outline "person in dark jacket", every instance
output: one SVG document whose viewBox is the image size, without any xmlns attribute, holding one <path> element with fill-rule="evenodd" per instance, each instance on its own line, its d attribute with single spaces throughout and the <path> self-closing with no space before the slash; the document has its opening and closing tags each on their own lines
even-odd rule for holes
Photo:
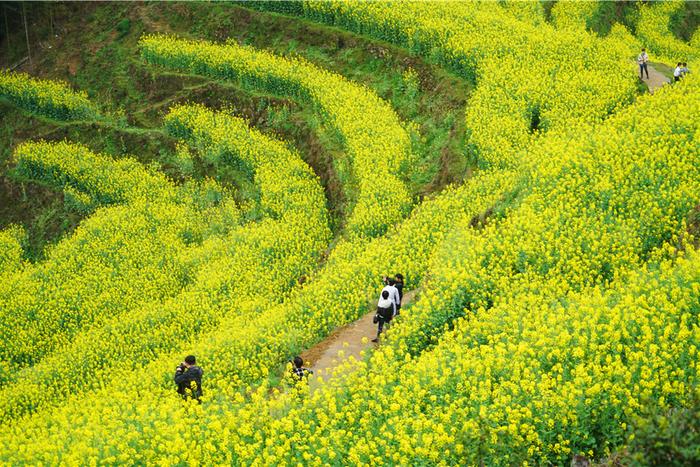
<svg viewBox="0 0 700 467">
<path fill-rule="evenodd" d="M 403 295 L 404 279 L 402 274 L 398 273 L 395 276 L 395 282 L 394 287 L 398 290 L 399 300 L 396 307 L 396 315 L 399 315 L 400 312 Z"/>
<path fill-rule="evenodd" d="M 174 377 L 174 381 L 178 386 L 177 391 L 184 400 L 191 396 L 192 397 L 201 403 L 202 390 L 201 383 L 203 372 L 201 368 L 196 365 L 196 360 L 193 355 L 189 355 L 185 359 L 176 369 Z"/>
<path fill-rule="evenodd" d="M 308 376 L 314 372 L 303 366 L 303 360 L 300 356 L 296 356 L 293 360 L 293 367 L 291 371 L 292 380 L 296 383 L 303 381 L 308 380 Z"/>
<path fill-rule="evenodd" d="M 383 290 L 380 297 L 376 314 L 374 320 L 374 322 L 378 324 L 377 337 L 371 341 L 374 342 L 378 342 L 380 334 L 383 332 L 384 325 L 389 323 L 395 314 L 395 302 L 390 297 L 390 292 L 387 290 Z"/>
</svg>

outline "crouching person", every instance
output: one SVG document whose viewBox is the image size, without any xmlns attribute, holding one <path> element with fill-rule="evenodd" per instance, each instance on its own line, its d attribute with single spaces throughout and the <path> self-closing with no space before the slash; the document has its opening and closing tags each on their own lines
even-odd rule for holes
<svg viewBox="0 0 700 467">
<path fill-rule="evenodd" d="M 177 391 L 181 396 L 185 400 L 191 397 L 201 403 L 202 390 L 201 386 L 201 382 L 203 371 L 200 367 L 196 365 L 196 360 L 194 356 L 190 355 L 185 358 L 185 359 L 176 369 L 174 377 L 174 381 L 177 385 Z"/>
<path fill-rule="evenodd" d="M 303 360 L 300 356 L 296 356 L 292 361 L 292 366 L 290 374 L 290 380 L 294 386 L 295 385 L 301 382 L 308 382 L 309 375 L 314 373 L 311 370 L 303 366 Z"/>
<path fill-rule="evenodd" d="M 287 380 L 292 394 L 293 394 L 300 400 L 306 399 L 309 393 L 309 376 L 313 374 L 313 371 L 303 366 L 305 361 L 299 356 L 297 356 L 289 362 Z"/>
</svg>

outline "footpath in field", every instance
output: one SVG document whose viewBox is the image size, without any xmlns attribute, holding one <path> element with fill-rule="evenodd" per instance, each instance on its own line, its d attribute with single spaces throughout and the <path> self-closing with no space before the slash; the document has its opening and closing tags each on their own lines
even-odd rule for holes
<svg viewBox="0 0 700 467">
<path fill-rule="evenodd" d="M 372 322 L 376 311 L 374 307 L 371 311 L 352 323 L 336 329 L 324 340 L 301 354 L 304 361 L 314 372 L 316 378 L 322 377 L 326 381 L 333 373 L 335 368 L 352 356 L 359 361 L 362 357 L 361 352 L 377 345 L 371 341 L 376 335 L 377 325 Z M 402 308 L 411 303 L 419 290 L 415 289 L 406 292 L 403 297 Z M 342 357 L 338 355 L 342 351 Z"/>
<path fill-rule="evenodd" d="M 647 85 L 651 94 L 653 94 L 655 90 L 671 82 L 672 81 L 652 66 L 648 65 L 649 78 L 642 79 Z"/>
</svg>

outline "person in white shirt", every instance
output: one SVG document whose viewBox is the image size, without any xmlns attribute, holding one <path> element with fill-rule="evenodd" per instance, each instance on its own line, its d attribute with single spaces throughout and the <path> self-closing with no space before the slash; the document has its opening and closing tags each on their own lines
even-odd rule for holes
<svg viewBox="0 0 700 467">
<path fill-rule="evenodd" d="M 378 342 L 380 335 L 383 331 L 384 325 L 390 323 L 395 312 L 395 302 L 390 298 L 390 294 L 388 290 L 383 290 L 380 296 L 377 307 L 377 311 L 373 322 L 378 324 L 377 337 L 371 341 L 374 342 Z"/>
<path fill-rule="evenodd" d="M 678 62 L 677 66 L 674 71 L 673 75 L 674 77 L 674 82 L 678 82 L 680 79 L 682 75 L 682 63 L 680 62 Z"/>
<path fill-rule="evenodd" d="M 649 57 L 646 52 L 644 48 L 643 49 L 642 47 L 641 52 L 637 58 L 637 61 L 639 65 L 640 69 L 640 79 L 643 79 L 643 74 L 646 73 L 646 78 L 649 79 L 648 69 L 647 64 L 649 60 Z"/>
<path fill-rule="evenodd" d="M 389 293 L 389 297 L 393 303 L 393 316 L 395 316 L 401 304 L 401 297 L 398 288 L 395 287 L 395 279 L 391 278 L 384 277 L 383 280 L 386 285 L 382 290 L 382 293 L 387 290 Z"/>
</svg>

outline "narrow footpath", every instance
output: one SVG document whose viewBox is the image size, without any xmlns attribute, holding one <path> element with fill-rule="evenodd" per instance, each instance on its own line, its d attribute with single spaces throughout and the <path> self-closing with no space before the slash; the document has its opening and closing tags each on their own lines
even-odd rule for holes
<svg viewBox="0 0 700 467">
<path fill-rule="evenodd" d="M 655 90 L 671 82 L 672 81 L 660 72 L 655 69 L 652 65 L 648 64 L 649 79 L 643 78 L 644 83 L 647 84 L 650 93 L 653 94 Z"/>
<path fill-rule="evenodd" d="M 373 348 L 379 344 L 370 341 L 376 337 L 377 325 L 373 323 L 373 318 L 376 312 L 374 305 L 372 310 L 354 322 L 336 329 L 324 340 L 301 354 L 306 366 L 313 370 L 316 378 L 322 377 L 325 381 L 341 363 L 353 356 L 357 361 L 363 358 L 362 353 L 368 349 Z M 402 308 L 411 303 L 415 298 L 418 290 L 414 289 L 406 292 L 403 297 Z M 316 385 L 312 382 L 312 387 Z"/>
</svg>

